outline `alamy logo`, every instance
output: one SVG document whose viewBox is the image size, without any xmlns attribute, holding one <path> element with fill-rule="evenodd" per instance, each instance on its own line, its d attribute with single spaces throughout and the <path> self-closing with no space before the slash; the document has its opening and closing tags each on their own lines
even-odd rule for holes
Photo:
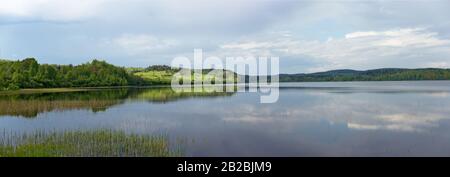
<svg viewBox="0 0 450 177">
<path fill-rule="evenodd" d="M 176 92 L 257 92 L 261 94 L 260 103 L 274 103 L 278 101 L 279 95 L 279 57 L 269 57 L 265 56 L 261 57 L 248 56 L 244 57 L 238 56 L 233 56 L 222 58 L 211 56 L 204 58 L 202 49 L 195 49 L 192 60 L 184 56 L 177 57 L 172 60 L 171 67 L 181 69 L 172 78 L 171 88 Z M 238 89 L 243 87 L 245 89 Z"/>
</svg>

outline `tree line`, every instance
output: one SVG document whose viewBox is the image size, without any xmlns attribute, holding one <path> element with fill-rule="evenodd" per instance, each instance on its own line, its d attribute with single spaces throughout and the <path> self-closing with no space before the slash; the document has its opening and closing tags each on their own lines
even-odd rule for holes
<svg viewBox="0 0 450 177">
<path fill-rule="evenodd" d="M 69 87 L 88 87 L 111 86 L 116 86 L 139 85 L 144 84 L 144 81 L 140 78 L 129 73 L 124 68 L 111 65 L 104 61 L 94 60 L 90 62 L 76 66 L 70 65 L 60 65 L 40 64 L 33 58 L 28 58 L 21 61 L 14 61 L 0 60 L 0 90 L 15 90 L 23 88 L 46 88 Z"/>
<path fill-rule="evenodd" d="M 153 83 L 134 74 L 137 72 L 156 71 L 171 71 L 168 73 L 174 73 L 180 70 L 179 68 L 173 68 L 163 65 L 157 65 L 146 68 L 125 68 L 115 66 L 104 61 L 94 60 L 90 62 L 75 66 L 69 65 L 40 64 L 33 58 L 29 58 L 19 61 L 0 60 L 0 90 L 15 90 L 23 88 L 46 88 L 77 87 L 91 87 L 114 86 L 129 86 L 150 85 Z M 450 80 L 450 69 L 424 68 L 426 69 L 391 69 L 378 69 L 365 71 L 345 70 L 338 70 L 308 74 L 284 74 L 280 75 L 280 82 L 295 82 L 318 81 L 389 81 L 412 80 Z M 211 70 L 204 70 L 205 73 Z"/>
<path fill-rule="evenodd" d="M 421 69 L 391 69 L 378 69 L 365 71 L 345 70 L 337 70 L 317 73 L 307 74 L 288 74 L 280 75 L 280 82 L 304 82 L 327 81 L 396 81 L 419 80 L 450 80 L 450 69 L 427 68 Z"/>
</svg>

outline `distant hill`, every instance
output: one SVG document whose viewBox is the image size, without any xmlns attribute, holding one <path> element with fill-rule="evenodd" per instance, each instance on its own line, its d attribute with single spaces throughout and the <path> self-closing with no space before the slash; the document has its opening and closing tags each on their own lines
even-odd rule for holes
<svg viewBox="0 0 450 177">
<path fill-rule="evenodd" d="M 383 69 L 378 69 L 362 71 L 352 70 L 348 69 L 327 71 L 308 74 L 280 74 L 280 82 L 302 82 L 325 81 L 392 81 L 415 80 L 450 80 L 450 69 L 425 68 L 419 69 L 412 69 L 390 68 L 381 68 Z"/>
<path fill-rule="evenodd" d="M 69 65 L 39 64 L 35 58 L 27 58 L 27 59 L 14 61 L 8 60 L 0 60 L 0 91 L 5 90 L 14 90 L 26 88 L 49 88 L 72 87 L 92 87 L 115 86 L 167 85 L 170 84 L 174 75 L 180 71 L 188 72 L 188 75 L 178 75 L 177 78 L 180 82 L 190 81 L 192 83 L 207 81 L 214 83 L 219 82 L 245 82 L 240 78 L 244 78 L 248 83 L 250 76 L 242 77 L 232 71 L 224 70 L 222 76 L 207 75 L 212 71 L 217 71 L 219 70 L 207 69 L 196 72 L 190 69 L 173 68 L 163 65 L 156 65 L 145 68 L 127 68 L 115 66 L 104 61 L 94 60 L 90 62 L 75 66 Z M 450 80 L 450 69 L 425 68 L 419 69 L 384 68 L 364 71 L 351 70 L 347 69 L 313 73 L 309 74 L 280 74 L 280 82 L 307 82 L 330 81 L 392 81 L 415 80 Z"/>
<path fill-rule="evenodd" d="M 396 81 L 419 80 L 450 80 L 450 69 L 427 68 L 415 69 L 389 68 L 380 68 L 382 69 L 377 69 L 362 71 L 347 69 L 335 70 L 306 74 L 280 74 L 279 82 L 312 82 L 335 81 Z M 172 68 L 162 65 L 156 65 L 140 70 L 133 70 L 134 75 L 142 78 L 151 84 L 170 84 L 171 77 L 181 69 Z M 202 70 L 203 75 L 209 73 L 213 69 Z M 247 83 L 250 79 L 249 78 L 255 76 L 244 76 Z M 229 71 L 224 71 L 230 73 L 227 75 L 232 75 L 236 73 Z"/>
</svg>

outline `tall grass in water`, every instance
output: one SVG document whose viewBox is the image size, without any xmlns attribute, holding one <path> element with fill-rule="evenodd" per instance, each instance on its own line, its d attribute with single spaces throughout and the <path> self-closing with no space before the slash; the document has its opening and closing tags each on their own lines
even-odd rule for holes
<svg viewBox="0 0 450 177">
<path fill-rule="evenodd" d="M 0 157 L 160 157 L 181 156 L 182 152 L 180 146 L 173 148 L 170 147 L 167 136 L 162 135 L 154 136 L 146 135 L 128 134 L 122 131 L 104 130 L 94 130 L 90 131 L 80 131 L 52 132 L 36 131 L 32 133 L 9 133 L 4 131 L 0 138 Z"/>
</svg>

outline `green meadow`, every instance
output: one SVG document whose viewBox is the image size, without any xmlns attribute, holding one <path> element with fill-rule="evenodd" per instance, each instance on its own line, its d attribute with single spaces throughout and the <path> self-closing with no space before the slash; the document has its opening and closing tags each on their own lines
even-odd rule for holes
<svg viewBox="0 0 450 177">
<path fill-rule="evenodd" d="M 191 83 L 202 82 L 215 84 L 217 82 L 235 83 L 239 81 L 236 74 L 232 72 L 227 71 L 223 71 L 223 75 L 216 74 L 211 71 L 221 71 L 219 70 L 207 70 L 197 73 L 193 70 L 187 70 L 183 71 L 188 73 L 181 75 L 176 75 L 176 70 L 147 70 L 145 71 L 135 72 L 134 75 L 143 79 L 147 83 L 151 85 L 168 85 L 172 83 L 172 79 L 178 80 L 181 84 L 183 81 L 190 81 Z"/>
</svg>

